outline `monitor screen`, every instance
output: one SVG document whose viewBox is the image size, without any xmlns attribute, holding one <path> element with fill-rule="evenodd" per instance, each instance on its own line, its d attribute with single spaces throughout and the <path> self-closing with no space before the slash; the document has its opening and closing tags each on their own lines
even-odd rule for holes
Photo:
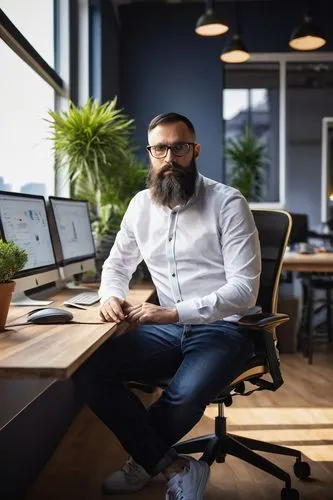
<svg viewBox="0 0 333 500">
<path fill-rule="evenodd" d="M 46 286 L 48 287 L 58 281 L 60 277 L 56 263 L 48 222 L 44 197 L 25 194 L 0 191 L 0 235 L 3 240 L 7 241 L 11 240 L 27 252 L 28 256 L 27 262 L 23 269 L 14 275 L 15 287 L 12 302 L 18 305 L 40 305 L 49 304 L 51 301 L 34 301 L 25 296 L 24 292 L 29 291 L 35 292 L 37 287 Z"/>
<path fill-rule="evenodd" d="M 45 201 L 42 196 L 38 196 L 0 191 L 0 229 L 2 238 L 6 241 L 11 240 L 23 249 L 27 251 L 28 257 L 27 263 L 24 267 L 15 277 L 24 276 L 51 269 L 56 269 L 56 264 L 54 252 L 48 224 Z"/>
<path fill-rule="evenodd" d="M 59 239 L 61 248 L 62 258 L 61 264 L 63 265 L 95 257 L 95 249 L 88 209 L 88 203 L 85 201 L 54 197 L 49 197 L 50 205 Z"/>
</svg>

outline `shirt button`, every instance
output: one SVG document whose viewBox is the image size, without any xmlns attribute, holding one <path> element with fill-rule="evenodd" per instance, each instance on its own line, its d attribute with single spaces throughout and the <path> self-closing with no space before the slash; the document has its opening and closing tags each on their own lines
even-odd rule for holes
<svg viewBox="0 0 333 500">
<path fill-rule="evenodd" d="M 172 237 L 169 237 L 169 241 L 173 240 L 172 239 Z"/>
<path fill-rule="evenodd" d="M 175 273 L 172 273 L 172 277 L 175 277 Z"/>
<path fill-rule="evenodd" d="M 182 301 L 178 300 L 177 299 L 177 303 L 180 303 Z"/>
</svg>

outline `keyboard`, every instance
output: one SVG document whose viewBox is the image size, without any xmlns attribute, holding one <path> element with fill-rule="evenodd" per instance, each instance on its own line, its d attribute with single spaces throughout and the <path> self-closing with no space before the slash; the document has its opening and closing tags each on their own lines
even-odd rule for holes
<svg viewBox="0 0 333 500">
<path fill-rule="evenodd" d="M 65 306 L 67 304 L 71 304 L 75 305 L 76 304 L 86 306 L 92 305 L 96 303 L 100 300 L 97 292 L 91 291 L 86 291 L 88 292 L 83 292 L 76 295 L 68 299 L 64 302 Z"/>
</svg>

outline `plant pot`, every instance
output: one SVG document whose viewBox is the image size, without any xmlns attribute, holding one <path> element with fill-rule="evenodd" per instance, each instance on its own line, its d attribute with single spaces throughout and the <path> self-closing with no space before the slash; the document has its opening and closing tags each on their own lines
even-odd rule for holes
<svg viewBox="0 0 333 500">
<path fill-rule="evenodd" d="M 12 281 L 0 284 L 0 332 L 3 332 L 5 330 L 5 326 L 7 318 L 9 308 L 13 292 L 15 287 L 15 282 L 13 281 Z"/>
</svg>

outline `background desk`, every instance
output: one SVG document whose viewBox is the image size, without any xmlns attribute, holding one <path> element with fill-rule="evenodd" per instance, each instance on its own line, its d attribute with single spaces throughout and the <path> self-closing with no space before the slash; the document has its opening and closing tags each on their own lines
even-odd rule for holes
<svg viewBox="0 0 333 500">
<path fill-rule="evenodd" d="M 313 359 L 314 343 L 313 307 L 313 288 L 311 284 L 313 273 L 333 273 L 333 253 L 299 254 L 295 252 L 286 252 L 283 261 L 283 270 L 288 271 L 294 271 L 303 273 L 303 279 L 306 283 L 308 294 L 308 309 L 309 311 L 307 325 L 308 323 L 307 342 L 305 348 L 305 352 L 308 356 L 309 364 L 312 364 Z"/>
<path fill-rule="evenodd" d="M 288 271 L 294 271 L 307 273 L 320 272 L 333 272 L 333 253 L 328 253 L 304 254 L 299 254 L 295 252 L 286 252 L 283 261 L 283 270 Z"/>
<path fill-rule="evenodd" d="M 7 327 L 7 331 L 0 335 L 0 377 L 20 378 L 31 377 L 35 378 L 50 377 L 61 379 L 68 378 L 101 344 L 113 334 L 125 331 L 128 325 L 125 321 L 121 324 L 101 322 L 98 317 L 98 304 L 85 309 L 69 308 L 74 316 L 73 320 L 82 323 L 99 323 L 97 324 L 86 324 L 32 325 L 12 328 Z M 130 290 L 127 300 L 133 304 L 152 300 L 155 293 L 153 284 L 139 285 Z M 10 309 L 7 324 L 25 321 L 27 313 L 37 307 L 30 307 L 12 306 Z M 53 297 L 55 301 L 49 306 L 67 309 L 63 304 L 64 299 L 75 294 L 76 290 L 64 290 Z"/>
</svg>

